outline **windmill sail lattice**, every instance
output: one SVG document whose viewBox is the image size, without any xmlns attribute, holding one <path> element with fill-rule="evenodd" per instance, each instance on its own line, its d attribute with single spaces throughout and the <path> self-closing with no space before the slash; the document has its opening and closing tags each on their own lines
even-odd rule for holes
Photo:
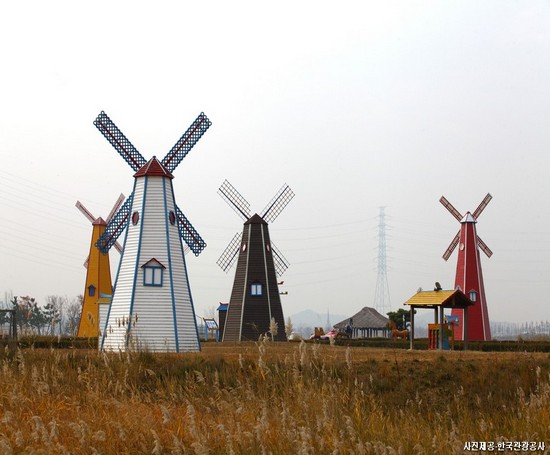
<svg viewBox="0 0 550 455">
<path fill-rule="evenodd" d="M 285 184 L 277 193 L 264 209 L 261 216 L 267 223 L 272 223 L 279 215 L 286 206 L 292 199 L 295 195 L 288 185 Z"/>
<path fill-rule="evenodd" d="M 283 275 L 284 272 L 288 269 L 289 265 L 288 261 L 286 259 L 277 247 L 271 241 L 271 247 L 273 255 L 273 259 L 276 273 L 279 277 Z"/>
<path fill-rule="evenodd" d="M 250 204 L 246 200 L 231 184 L 231 183 L 225 180 L 218 190 L 218 193 L 239 216 L 245 221 L 249 219 L 251 215 L 250 208 Z"/>
<path fill-rule="evenodd" d="M 182 239 L 197 256 L 207 245 L 175 202 L 172 181 L 172 173 L 210 126 L 210 121 L 202 112 L 161 161 L 154 156 L 148 162 L 105 113 L 101 112 L 94 122 L 96 126 L 134 171 L 134 188 L 132 193 L 112 218 L 97 242 L 97 247 L 104 253 L 108 252 L 122 232 L 126 231 L 123 250 L 110 308 L 106 319 L 99 349 L 125 350 L 130 349 L 146 349 L 152 351 L 200 351 L 200 346 L 193 304 L 189 287 Z"/>
<path fill-rule="evenodd" d="M 137 171 L 146 164 L 146 160 L 104 112 L 102 111 L 98 116 L 94 122 L 94 124 L 104 136 L 131 167 L 135 171 Z"/>
<path fill-rule="evenodd" d="M 279 328 L 275 339 L 280 341 L 287 340 L 283 329 L 284 319 L 277 279 L 288 269 L 288 262 L 278 248 L 271 242 L 267 223 L 274 221 L 295 195 L 286 183 L 264 209 L 261 216 L 257 214 L 251 215 L 249 203 L 226 179 L 217 192 L 244 221 L 242 235 L 237 232 L 216 263 L 227 272 L 237 259 L 237 264 L 231 296 L 224 321 L 219 324 L 224 327 L 222 336 L 223 341 L 257 340 L 259 335 L 269 332 L 271 320 L 274 319 Z"/>
<path fill-rule="evenodd" d="M 185 242 L 189 247 L 192 252 L 197 256 L 203 251 L 206 246 L 205 242 L 179 208 L 180 207 L 176 207 L 176 212 L 177 216 L 178 226 L 180 236 Z"/>
<path fill-rule="evenodd" d="M 126 200 L 121 207 L 108 223 L 103 234 L 98 240 L 96 245 L 103 254 L 107 254 L 110 249 L 115 243 L 126 227 L 128 221 L 133 200 L 133 192 Z"/>
<path fill-rule="evenodd" d="M 233 265 L 238 253 L 241 242 L 241 233 L 237 232 L 224 251 L 217 261 L 218 266 L 224 271 L 227 272 Z"/>
<path fill-rule="evenodd" d="M 181 162 L 211 125 L 210 120 L 201 112 L 197 118 L 177 142 L 163 159 L 160 163 L 171 173 Z"/>
</svg>

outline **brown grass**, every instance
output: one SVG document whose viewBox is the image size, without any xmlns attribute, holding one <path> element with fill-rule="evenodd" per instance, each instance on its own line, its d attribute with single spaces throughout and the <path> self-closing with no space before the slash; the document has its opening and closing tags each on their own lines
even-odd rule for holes
<svg viewBox="0 0 550 455">
<path fill-rule="evenodd" d="M 364 453 L 462 453 L 466 441 L 538 441 L 550 446 L 550 355 L 536 353 L 434 352 L 264 342 L 233 345 L 204 343 L 202 353 L 174 354 L 104 354 L 83 350 L 21 350 L 1 353 L 0 412 L 0 453 L 72 454 L 89 453 L 121 454 L 128 453 L 178 454 L 333 453 L 349 454 Z"/>
</svg>

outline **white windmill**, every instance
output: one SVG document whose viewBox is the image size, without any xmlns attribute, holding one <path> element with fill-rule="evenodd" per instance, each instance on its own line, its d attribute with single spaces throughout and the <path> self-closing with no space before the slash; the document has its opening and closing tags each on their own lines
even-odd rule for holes
<svg viewBox="0 0 550 455">
<path fill-rule="evenodd" d="M 109 141 L 135 172 L 134 190 L 108 225 L 97 243 L 99 249 L 105 254 L 127 226 L 126 234 L 111 304 L 100 342 L 100 350 L 111 350 L 146 349 L 150 351 L 175 352 L 201 350 L 181 238 L 197 256 L 205 247 L 205 243 L 175 203 L 172 181 L 172 172 L 211 125 L 209 120 L 202 112 L 161 162 L 154 156 L 147 162 L 103 111 L 93 123 Z"/>
</svg>

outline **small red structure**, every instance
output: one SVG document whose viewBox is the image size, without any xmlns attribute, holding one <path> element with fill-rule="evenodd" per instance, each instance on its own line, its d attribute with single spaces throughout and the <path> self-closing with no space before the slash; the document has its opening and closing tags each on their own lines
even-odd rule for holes
<svg viewBox="0 0 550 455">
<path fill-rule="evenodd" d="M 488 193 L 484 199 L 473 213 L 468 212 L 463 216 L 442 196 L 440 201 L 461 224 L 461 228 L 442 257 L 447 261 L 458 244 L 458 257 L 455 281 L 455 289 L 461 289 L 474 304 L 469 310 L 468 329 L 468 341 L 484 341 L 491 340 L 491 333 L 480 258 L 480 249 L 490 258 L 493 253 L 477 234 L 476 227 L 477 219 L 492 198 Z M 463 309 L 452 309 L 452 316 L 458 316 L 458 322 L 454 328 L 454 335 L 456 340 L 464 340 Z"/>
</svg>

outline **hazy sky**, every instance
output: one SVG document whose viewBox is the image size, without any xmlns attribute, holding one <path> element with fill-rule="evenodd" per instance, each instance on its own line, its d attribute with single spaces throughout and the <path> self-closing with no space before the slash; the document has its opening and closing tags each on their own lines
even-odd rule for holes
<svg viewBox="0 0 550 455">
<path fill-rule="evenodd" d="M 392 307 L 396 311 L 420 287 L 430 289 L 437 280 L 446 288 L 453 288 L 457 251 L 447 263 L 441 257 L 460 225 L 437 201 L 444 194 L 460 212 L 473 211 L 488 191 L 494 198 L 481 216 L 476 228 L 495 255 L 482 261 L 490 319 L 502 321 L 550 320 L 548 293 L 550 270 L 550 179 L 550 1 L 281 1 L 269 4 L 253 1 L 167 2 L 89 1 L 4 2 L 0 8 L 1 69 L 0 74 L 0 292 L 34 296 L 42 303 L 49 294 L 76 296 L 84 291 L 85 270 L 82 265 L 90 245 L 91 225 L 74 206 L 77 198 L 96 216 L 106 216 L 120 193 L 131 194 L 134 173 L 91 123 L 103 109 L 145 157 L 163 157 L 202 110 L 214 125 L 174 172 L 177 203 L 209 245 L 199 257 L 186 256 L 196 313 L 202 316 L 230 296 L 234 269 L 226 275 L 215 262 L 235 233 L 242 229 L 242 221 L 217 194 L 217 188 L 227 178 L 259 212 L 285 181 L 297 195 L 270 228 L 271 238 L 292 265 L 283 276 L 283 308 L 286 316 L 306 309 L 350 315 L 373 304 L 377 274 L 378 206 L 387 206 L 388 275 Z M 119 254 L 111 252 L 115 272 Z"/>
</svg>

